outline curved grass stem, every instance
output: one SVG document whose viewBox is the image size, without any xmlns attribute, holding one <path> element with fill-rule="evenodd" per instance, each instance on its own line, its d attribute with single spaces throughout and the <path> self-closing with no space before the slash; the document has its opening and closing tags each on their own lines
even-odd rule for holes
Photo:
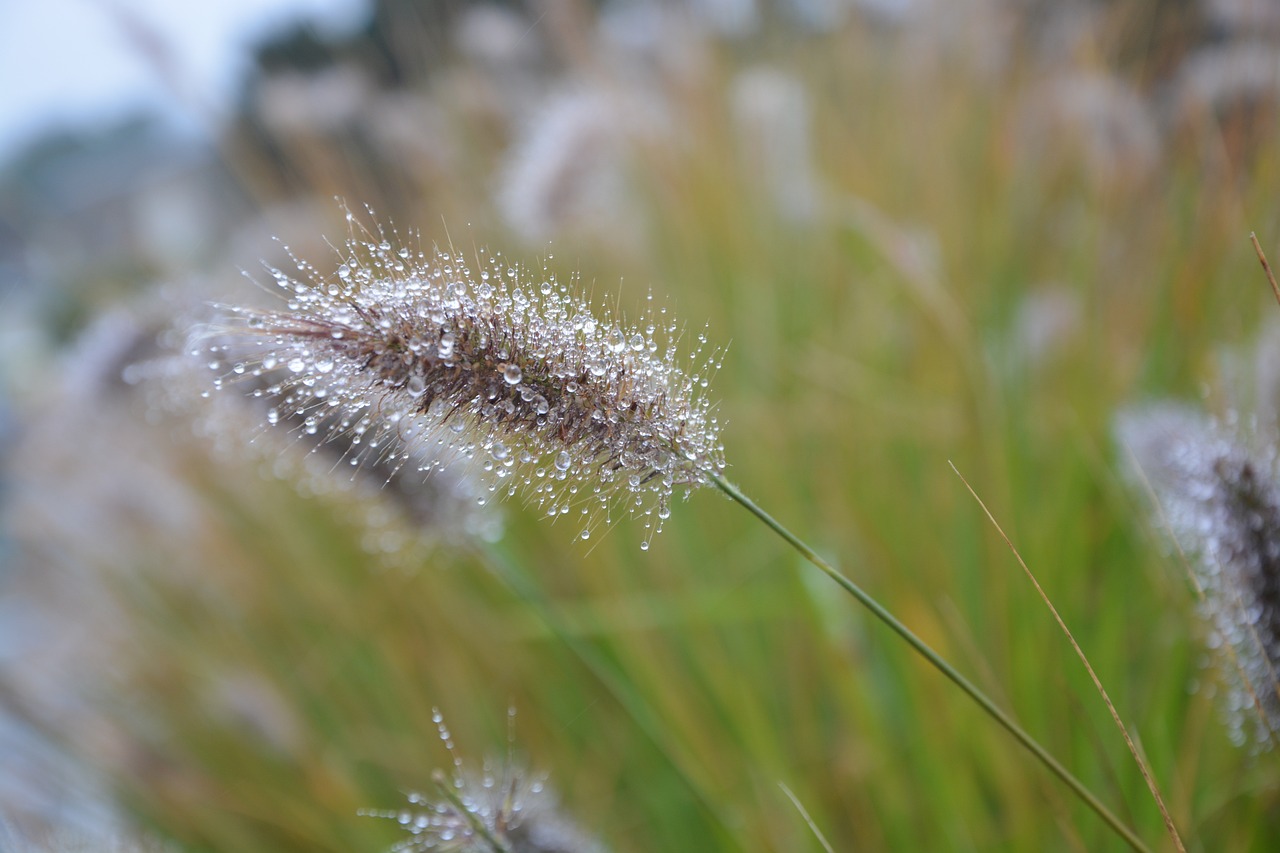
<svg viewBox="0 0 1280 853">
<path fill-rule="evenodd" d="M 1135 850 L 1148 853 L 1148 848 L 1138 836 L 1115 816 L 1092 792 L 978 688 L 859 586 L 820 557 L 816 552 L 722 476 L 713 472 L 709 478 L 726 495 L 749 511 L 798 551 L 803 557 L 827 575 L 905 641 L 920 655 L 955 684 L 1016 740 L 1066 785 L 1118 835 Z"/>
</svg>

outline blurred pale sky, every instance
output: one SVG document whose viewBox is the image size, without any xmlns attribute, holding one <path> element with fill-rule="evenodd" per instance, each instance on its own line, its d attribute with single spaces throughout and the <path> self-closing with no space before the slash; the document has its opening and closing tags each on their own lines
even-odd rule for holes
<svg viewBox="0 0 1280 853">
<path fill-rule="evenodd" d="M 184 131 L 198 133 L 225 114 L 248 66 L 248 48 L 258 39 L 302 18 L 312 22 L 323 32 L 339 33 L 360 25 L 369 9 L 368 0 L 0 0 L 0 161 L 45 132 L 56 128 L 91 129 L 142 107 L 155 109 Z"/>
</svg>

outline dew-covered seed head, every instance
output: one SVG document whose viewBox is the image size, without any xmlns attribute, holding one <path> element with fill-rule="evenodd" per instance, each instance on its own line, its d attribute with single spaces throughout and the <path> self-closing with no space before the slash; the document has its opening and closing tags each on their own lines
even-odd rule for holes
<svg viewBox="0 0 1280 853">
<path fill-rule="evenodd" d="M 437 708 L 431 717 L 452 760 L 451 772 L 434 771 L 435 790 L 429 793 L 410 792 L 407 806 L 392 810 L 362 809 L 360 815 L 394 820 L 405 830 L 405 838 L 392 847 L 390 853 L 418 853 L 422 851 L 449 851 L 453 853 L 491 853 L 495 850 L 508 850 L 512 853 L 604 853 L 605 848 L 564 814 L 545 776 L 533 774 L 512 763 L 510 756 L 500 764 L 487 761 L 478 773 L 468 767 L 460 755 L 442 715 Z M 513 725 L 514 709 L 509 712 Z"/>
<path fill-rule="evenodd" d="M 587 535 L 620 508 L 644 520 L 647 540 L 662 527 L 674 491 L 699 486 L 724 466 L 718 422 L 704 393 L 706 375 L 718 366 L 718 354 L 684 368 L 675 360 L 675 324 L 660 327 L 647 316 L 635 327 L 598 313 L 545 269 L 526 269 L 488 252 L 471 259 L 447 250 L 415 251 L 394 247 L 381 231 L 367 241 L 349 240 L 336 276 L 324 277 L 300 261 L 297 274 L 271 271 L 287 302 L 282 311 L 231 310 L 230 324 L 239 332 L 219 339 L 207 353 L 222 375 L 232 363 L 259 382 L 280 399 L 280 408 L 356 445 L 375 458 L 402 458 L 405 444 L 431 443 L 434 458 L 470 460 L 482 470 L 493 494 L 519 495 L 550 517 L 574 515 Z"/>
<path fill-rule="evenodd" d="M 1233 426 L 1214 423 L 1200 413 L 1168 404 L 1128 410 L 1119 418 L 1117 432 L 1122 450 L 1133 457 L 1139 476 L 1152 487 L 1159 504 L 1158 519 L 1170 529 L 1184 553 L 1193 559 L 1196 581 L 1204 594 L 1201 606 L 1210 630 L 1209 646 L 1224 650 L 1223 673 L 1231 687 L 1225 701 L 1231 735 L 1242 742 L 1250 730 L 1257 732 L 1255 744 L 1269 748 L 1280 734 L 1280 490 L 1277 486 L 1276 446 L 1269 443 L 1261 450 L 1252 450 Z"/>
</svg>

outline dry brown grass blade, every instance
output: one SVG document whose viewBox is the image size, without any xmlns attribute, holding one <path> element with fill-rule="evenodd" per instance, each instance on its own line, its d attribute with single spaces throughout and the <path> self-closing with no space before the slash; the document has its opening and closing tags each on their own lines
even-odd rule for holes
<svg viewBox="0 0 1280 853">
<path fill-rule="evenodd" d="M 1050 611 L 1082 662 L 1096 689 L 1102 698 L 1136 763 L 1160 811 L 1167 830 L 1179 853 L 1187 852 L 1152 773 L 1127 730 L 1114 705 L 1087 657 L 1051 601 L 1002 527 L 973 488 L 950 460 L 948 463 L 1013 553 L 1019 564 Z"/>
<path fill-rule="evenodd" d="M 1277 301 L 1280 302 L 1280 285 L 1277 284 L 1277 280 L 1254 232 L 1250 232 L 1250 239 Z"/>
<path fill-rule="evenodd" d="M 820 844 L 827 853 L 834 853 L 834 850 L 799 799 L 784 782 L 779 781 L 778 785 L 800 814 Z"/>
</svg>

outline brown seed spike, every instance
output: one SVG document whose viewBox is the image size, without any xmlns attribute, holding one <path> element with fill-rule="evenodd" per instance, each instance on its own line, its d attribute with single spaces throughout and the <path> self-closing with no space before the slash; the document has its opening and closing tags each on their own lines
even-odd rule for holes
<svg viewBox="0 0 1280 853">
<path fill-rule="evenodd" d="M 473 265 L 451 251 L 413 252 L 394 248 L 379 232 L 374 241 L 349 240 L 335 279 L 322 279 L 301 263 L 302 281 L 274 269 L 273 276 L 287 295 L 287 311 L 231 310 L 239 332 L 210 346 L 218 361 L 238 362 L 249 375 L 271 375 L 291 411 L 338 413 L 354 439 L 375 442 L 433 442 L 444 456 L 470 459 L 485 470 L 492 492 L 519 493 L 549 516 L 581 515 L 583 539 L 620 504 L 645 519 L 649 537 L 660 529 L 675 487 L 697 487 L 724 466 L 718 423 L 696 377 L 708 372 L 701 366 L 689 373 L 671 358 L 674 327 L 663 328 L 662 348 L 653 323 L 629 326 L 593 314 L 589 304 L 559 285 L 544 268 L 537 276 L 494 255 Z"/>
</svg>

